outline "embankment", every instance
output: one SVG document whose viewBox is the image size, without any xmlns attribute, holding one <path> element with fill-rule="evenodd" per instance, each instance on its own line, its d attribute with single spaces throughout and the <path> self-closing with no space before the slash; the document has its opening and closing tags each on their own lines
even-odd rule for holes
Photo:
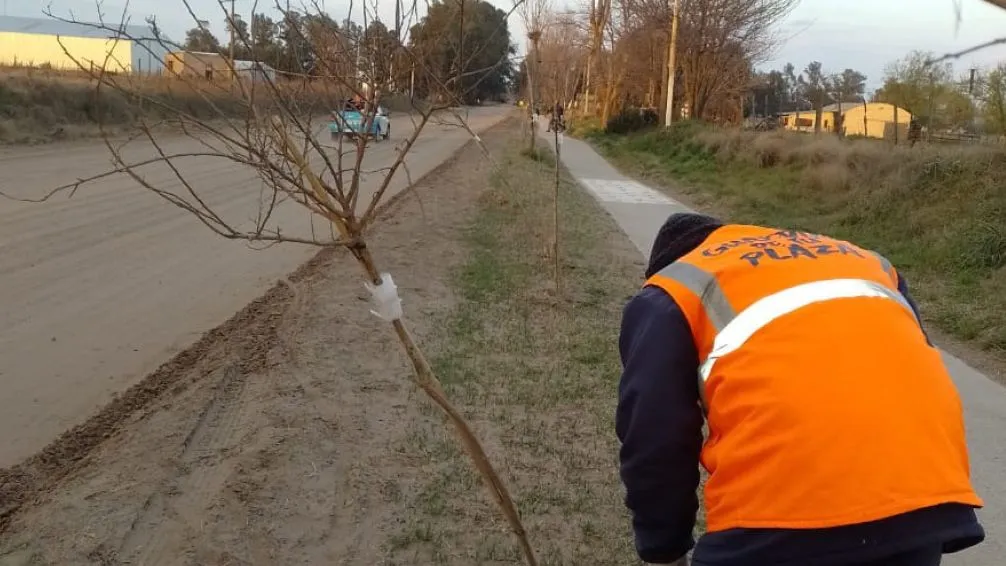
<svg viewBox="0 0 1006 566">
<path fill-rule="evenodd" d="M 733 221 L 783 226 L 830 234 L 875 249 L 890 258 L 905 275 L 930 325 L 1000 358 L 1006 351 L 1006 218 L 1006 150 L 1001 147 L 918 145 L 910 148 L 873 140 L 842 140 L 830 135 L 817 136 L 784 132 L 759 133 L 716 128 L 695 123 L 683 123 L 669 130 L 649 130 L 619 136 L 588 129 L 579 132 L 615 163 L 631 174 L 667 189 L 702 210 L 717 213 Z"/>
</svg>

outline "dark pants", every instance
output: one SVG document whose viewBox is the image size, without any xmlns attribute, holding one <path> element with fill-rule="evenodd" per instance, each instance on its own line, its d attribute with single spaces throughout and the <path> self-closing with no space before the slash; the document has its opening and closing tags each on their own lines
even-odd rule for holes
<svg viewBox="0 0 1006 566">
<path fill-rule="evenodd" d="M 856 563 L 855 566 L 939 566 L 942 558 L 942 550 L 941 546 L 935 546 L 911 551 L 871 562 Z"/>
<path fill-rule="evenodd" d="M 914 550 L 867 562 L 840 562 L 833 559 L 826 562 L 830 566 L 940 566 L 942 557 L 942 545 Z M 691 566 L 702 566 L 706 563 L 693 561 Z M 805 561 L 806 566 L 812 566 L 817 563 L 813 561 Z M 786 565 L 794 564 L 787 560 Z"/>
</svg>

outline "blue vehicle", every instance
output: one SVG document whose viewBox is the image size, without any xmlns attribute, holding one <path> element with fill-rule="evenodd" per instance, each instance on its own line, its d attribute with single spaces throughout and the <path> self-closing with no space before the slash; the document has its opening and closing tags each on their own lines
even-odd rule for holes
<svg viewBox="0 0 1006 566">
<path fill-rule="evenodd" d="M 329 124 L 329 130 L 333 141 L 337 141 L 344 136 L 354 137 L 363 133 L 366 116 L 357 106 L 351 103 L 347 103 L 343 110 L 332 112 L 333 119 Z M 367 134 L 379 139 L 386 140 L 390 138 L 391 128 L 387 110 L 379 105 L 376 113 L 372 119 Z"/>
</svg>

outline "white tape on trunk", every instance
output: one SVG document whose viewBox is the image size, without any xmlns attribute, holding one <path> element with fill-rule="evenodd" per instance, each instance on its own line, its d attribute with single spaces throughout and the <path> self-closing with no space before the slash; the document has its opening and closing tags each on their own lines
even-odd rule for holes
<svg viewBox="0 0 1006 566">
<path fill-rule="evenodd" d="M 386 273 L 381 273 L 381 284 L 375 285 L 368 282 L 364 283 L 365 287 L 371 294 L 374 307 L 370 312 L 385 321 L 390 322 L 400 320 L 403 316 L 402 302 L 397 292 L 397 288 L 390 274 Z"/>
</svg>

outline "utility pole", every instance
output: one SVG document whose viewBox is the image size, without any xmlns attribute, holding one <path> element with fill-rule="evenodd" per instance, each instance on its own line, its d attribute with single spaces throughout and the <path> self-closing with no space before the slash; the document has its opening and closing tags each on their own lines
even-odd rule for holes
<svg viewBox="0 0 1006 566">
<path fill-rule="evenodd" d="M 977 68 L 971 67 L 970 70 L 968 93 L 972 111 L 971 129 L 973 134 L 977 133 L 978 101 L 975 93 Z"/>
<path fill-rule="evenodd" d="M 396 39 L 399 43 L 402 41 L 401 32 L 401 0 L 396 0 L 395 11 L 395 31 Z"/>
<path fill-rule="evenodd" d="M 236 10 L 236 0 L 231 0 L 230 21 L 230 41 L 229 50 L 231 77 L 231 81 L 232 83 L 236 82 L 237 76 L 235 62 L 235 46 L 236 24 L 235 14 Z"/>
<path fill-rule="evenodd" d="M 530 48 L 529 57 L 525 57 L 525 66 L 527 73 L 529 97 L 530 101 L 529 105 L 531 121 L 531 129 L 530 146 L 532 151 L 535 151 L 537 130 L 536 129 L 537 123 L 536 106 L 539 102 L 536 90 L 540 77 L 536 77 L 538 70 L 540 61 L 538 61 L 538 43 L 541 37 L 541 31 L 537 29 L 533 29 L 528 35 L 531 44 Z M 537 28 L 537 20 L 533 25 Z M 527 63 L 530 58 L 531 64 Z"/>
<path fill-rule="evenodd" d="M 680 0 L 673 0 L 672 8 L 670 37 L 668 51 L 668 76 L 665 111 L 665 127 L 670 127 L 673 120 L 673 103 L 676 69 L 676 53 L 679 19 Z"/>
</svg>

